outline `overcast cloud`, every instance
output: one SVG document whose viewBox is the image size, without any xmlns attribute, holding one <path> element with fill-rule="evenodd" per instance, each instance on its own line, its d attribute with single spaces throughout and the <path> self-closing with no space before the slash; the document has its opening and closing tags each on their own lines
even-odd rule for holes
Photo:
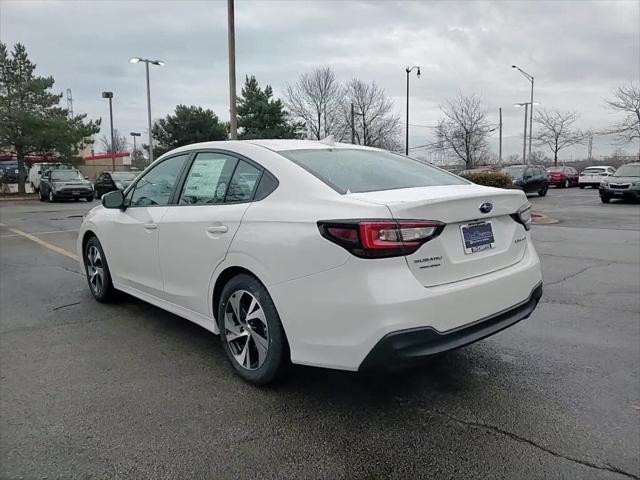
<svg viewBox="0 0 640 480">
<path fill-rule="evenodd" d="M 236 0 L 236 20 L 238 92 L 246 75 L 255 74 L 261 85 L 271 84 L 277 96 L 301 73 L 320 65 L 330 65 L 343 81 L 355 77 L 379 83 L 393 100 L 404 122 L 405 66 L 421 64 L 423 77 L 411 79 L 411 124 L 433 126 L 440 116 L 439 105 L 458 93 L 480 93 L 494 123 L 498 121 L 498 107 L 503 107 L 506 154 L 520 152 L 523 110 L 513 107 L 513 102 L 529 100 L 529 83 L 509 65 L 515 63 L 536 76 L 536 98 L 541 107 L 578 110 L 581 128 L 603 129 L 616 118 L 602 102 L 618 84 L 640 79 L 640 3 L 636 0 L 612 2 L 580 1 L 483 2 L 291 1 L 278 2 Z M 42 75 L 54 75 L 57 91 L 72 88 L 75 112 L 103 118 L 103 132 L 108 130 L 108 109 L 99 92 L 106 90 L 114 91 L 114 124 L 123 134 L 135 130 L 147 133 L 144 67 L 127 62 L 132 55 L 165 60 L 165 67 L 152 67 L 152 106 L 154 119 L 170 113 L 178 103 L 212 108 L 222 119 L 228 119 L 228 94 L 226 1 L 0 1 L 0 38 L 5 44 L 24 43 Z M 433 130 L 416 125 L 410 128 L 412 145 L 427 143 Z M 594 155 L 611 152 L 610 138 L 594 142 Z"/>
</svg>

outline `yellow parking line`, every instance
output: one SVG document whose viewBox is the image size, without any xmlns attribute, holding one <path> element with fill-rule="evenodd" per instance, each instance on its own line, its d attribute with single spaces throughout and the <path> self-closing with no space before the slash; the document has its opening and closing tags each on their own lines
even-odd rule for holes
<svg viewBox="0 0 640 480">
<path fill-rule="evenodd" d="M 0 222 L 0 226 L 8 228 L 11 232 L 28 239 L 46 248 L 59 254 L 63 255 L 76 261 L 79 261 L 79 257 L 74 253 L 40 239 L 33 235 L 22 231 L 18 229 L 12 228 Z"/>
</svg>

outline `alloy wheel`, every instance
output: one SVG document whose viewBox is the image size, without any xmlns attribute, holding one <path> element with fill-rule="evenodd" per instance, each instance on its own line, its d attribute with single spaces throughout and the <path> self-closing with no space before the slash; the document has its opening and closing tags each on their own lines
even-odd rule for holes
<svg viewBox="0 0 640 480">
<path fill-rule="evenodd" d="M 50 202 L 53 202 L 54 200 L 53 192 L 51 191 L 50 190 L 48 197 Z"/>
<path fill-rule="evenodd" d="M 248 370 L 255 370 L 263 364 L 267 356 L 269 345 L 268 326 L 264 311 L 256 297 L 246 290 L 237 290 L 231 294 L 225 306 L 224 317 L 225 338 L 230 351 L 238 365 Z"/>
<path fill-rule="evenodd" d="M 87 272 L 89 279 L 89 283 L 91 288 L 96 295 L 100 295 L 102 293 L 104 286 L 104 266 L 99 249 L 95 245 L 91 245 L 87 251 Z"/>
</svg>

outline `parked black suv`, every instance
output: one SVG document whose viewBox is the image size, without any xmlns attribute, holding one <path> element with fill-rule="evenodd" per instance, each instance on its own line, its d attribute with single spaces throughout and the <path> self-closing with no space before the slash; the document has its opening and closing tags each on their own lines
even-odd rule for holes
<svg viewBox="0 0 640 480">
<path fill-rule="evenodd" d="M 542 197 L 546 195 L 549 187 L 549 180 L 545 168 L 538 166 L 516 165 L 512 165 L 502 169 L 501 172 L 509 175 L 512 179 L 515 187 L 520 189 L 527 193 L 538 193 L 538 195 Z"/>
</svg>

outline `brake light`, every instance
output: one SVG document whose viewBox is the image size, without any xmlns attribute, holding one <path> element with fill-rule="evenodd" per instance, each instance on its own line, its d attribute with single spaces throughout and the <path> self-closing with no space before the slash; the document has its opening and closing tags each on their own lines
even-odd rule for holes
<svg viewBox="0 0 640 480">
<path fill-rule="evenodd" d="M 519 209 L 517 213 L 510 215 L 514 220 L 524 226 L 527 231 L 531 229 L 532 219 L 532 205 L 529 203 Z"/>
<path fill-rule="evenodd" d="M 385 258 L 412 254 L 419 249 L 421 245 L 438 236 L 444 228 L 444 224 L 437 221 L 405 220 L 333 220 L 318 222 L 319 230 L 323 237 L 341 246 L 354 255 L 363 258 Z"/>
</svg>

